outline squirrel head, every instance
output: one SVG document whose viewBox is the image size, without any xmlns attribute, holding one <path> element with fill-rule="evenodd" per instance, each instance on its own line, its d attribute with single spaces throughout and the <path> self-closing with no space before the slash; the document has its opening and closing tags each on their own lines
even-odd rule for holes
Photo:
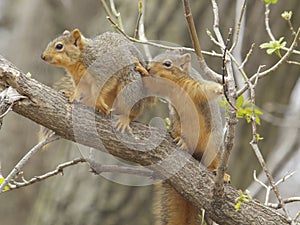
<svg viewBox="0 0 300 225">
<path fill-rule="evenodd" d="M 79 62 L 81 58 L 81 54 L 86 45 L 86 40 L 85 38 L 78 29 L 74 29 L 72 32 L 65 30 L 62 35 L 50 42 L 44 51 L 41 56 L 42 59 L 47 62 L 56 66 L 66 67 L 74 65 L 74 63 L 78 63 Z"/>
<path fill-rule="evenodd" d="M 181 54 L 177 51 L 166 51 L 166 52 L 157 56 L 148 64 L 148 68 L 149 74 L 174 80 L 175 81 L 180 78 L 187 76 L 190 72 L 191 68 L 191 56 L 189 53 L 183 54 Z"/>
</svg>

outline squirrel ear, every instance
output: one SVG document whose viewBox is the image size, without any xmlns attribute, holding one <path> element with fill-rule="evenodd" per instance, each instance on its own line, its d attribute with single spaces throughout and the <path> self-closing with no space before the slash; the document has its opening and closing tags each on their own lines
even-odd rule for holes
<svg viewBox="0 0 300 225">
<path fill-rule="evenodd" d="M 181 64 L 182 70 L 188 73 L 190 73 L 191 67 L 191 55 L 188 53 L 187 53 L 181 56 Z"/>
<path fill-rule="evenodd" d="M 63 35 L 69 35 L 70 33 L 70 31 L 66 30 L 63 32 Z"/>
<path fill-rule="evenodd" d="M 74 40 L 74 45 L 80 47 L 83 45 L 83 37 L 80 31 L 78 30 L 80 29 L 74 29 L 71 34 L 71 36 Z"/>
</svg>

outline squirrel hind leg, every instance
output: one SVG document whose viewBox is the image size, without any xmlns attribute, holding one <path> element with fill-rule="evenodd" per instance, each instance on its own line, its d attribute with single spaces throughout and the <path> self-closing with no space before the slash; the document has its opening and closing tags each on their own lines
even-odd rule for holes
<svg viewBox="0 0 300 225">
<path fill-rule="evenodd" d="M 182 137 L 178 136 L 179 137 L 174 138 L 174 140 L 177 146 L 179 146 L 179 148 L 183 150 L 188 151 L 188 146 L 184 139 Z"/>
<path fill-rule="evenodd" d="M 105 102 L 103 98 L 100 96 L 97 100 L 96 106 L 97 110 L 105 114 L 106 115 L 108 115 L 110 112 L 111 111 L 109 107 Z"/>
</svg>

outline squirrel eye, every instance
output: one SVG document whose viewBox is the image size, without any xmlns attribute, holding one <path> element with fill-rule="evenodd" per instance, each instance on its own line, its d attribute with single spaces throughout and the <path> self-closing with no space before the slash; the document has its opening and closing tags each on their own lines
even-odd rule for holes
<svg viewBox="0 0 300 225">
<path fill-rule="evenodd" d="M 55 49 L 58 50 L 62 50 L 63 48 L 63 44 L 59 43 L 55 45 Z"/>
<path fill-rule="evenodd" d="M 172 62 L 168 60 L 167 60 L 163 62 L 163 66 L 167 67 L 171 67 L 172 66 Z"/>
</svg>

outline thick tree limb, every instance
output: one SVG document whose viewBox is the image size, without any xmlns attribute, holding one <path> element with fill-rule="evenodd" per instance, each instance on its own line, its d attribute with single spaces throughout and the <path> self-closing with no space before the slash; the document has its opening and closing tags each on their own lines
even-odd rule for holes
<svg viewBox="0 0 300 225">
<path fill-rule="evenodd" d="M 103 149 L 103 147 L 113 155 L 129 161 L 134 162 L 152 169 L 157 175 L 163 178 L 169 178 L 169 182 L 174 188 L 195 205 L 199 207 L 204 208 L 209 217 L 218 223 L 231 225 L 238 224 L 291 224 L 282 215 L 273 210 L 253 201 L 243 204 L 236 213 L 234 206 L 235 200 L 238 196 L 238 191 L 228 184 L 224 188 L 224 197 L 215 199 L 211 194 L 214 184 L 214 179 L 213 175 L 200 165 L 185 152 L 177 151 L 169 134 L 165 137 L 161 138 L 161 130 L 157 129 L 151 129 L 151 135 L 147 126 L 137 123 L 133 123 L 132 127 L 135 138 L 126 137 L 120 140 L 114 131 L 110 118 L 102 116 L 99 114 L 94 115 L 94 111 L 86 106 L 79 104 L 70 104 L 63 95 L 44 85 L 33 79 L 28 78 L 13 65 L 0 55 L 0 89 L 10 86 L 17 90 L 19 94 L 28 97 L 14 104 L 13 111 L 30 119 L 54 131 L 63 138 L 98 149 Z M 158 148 L 152 140 L 162 140 Z"/>
</svg>

